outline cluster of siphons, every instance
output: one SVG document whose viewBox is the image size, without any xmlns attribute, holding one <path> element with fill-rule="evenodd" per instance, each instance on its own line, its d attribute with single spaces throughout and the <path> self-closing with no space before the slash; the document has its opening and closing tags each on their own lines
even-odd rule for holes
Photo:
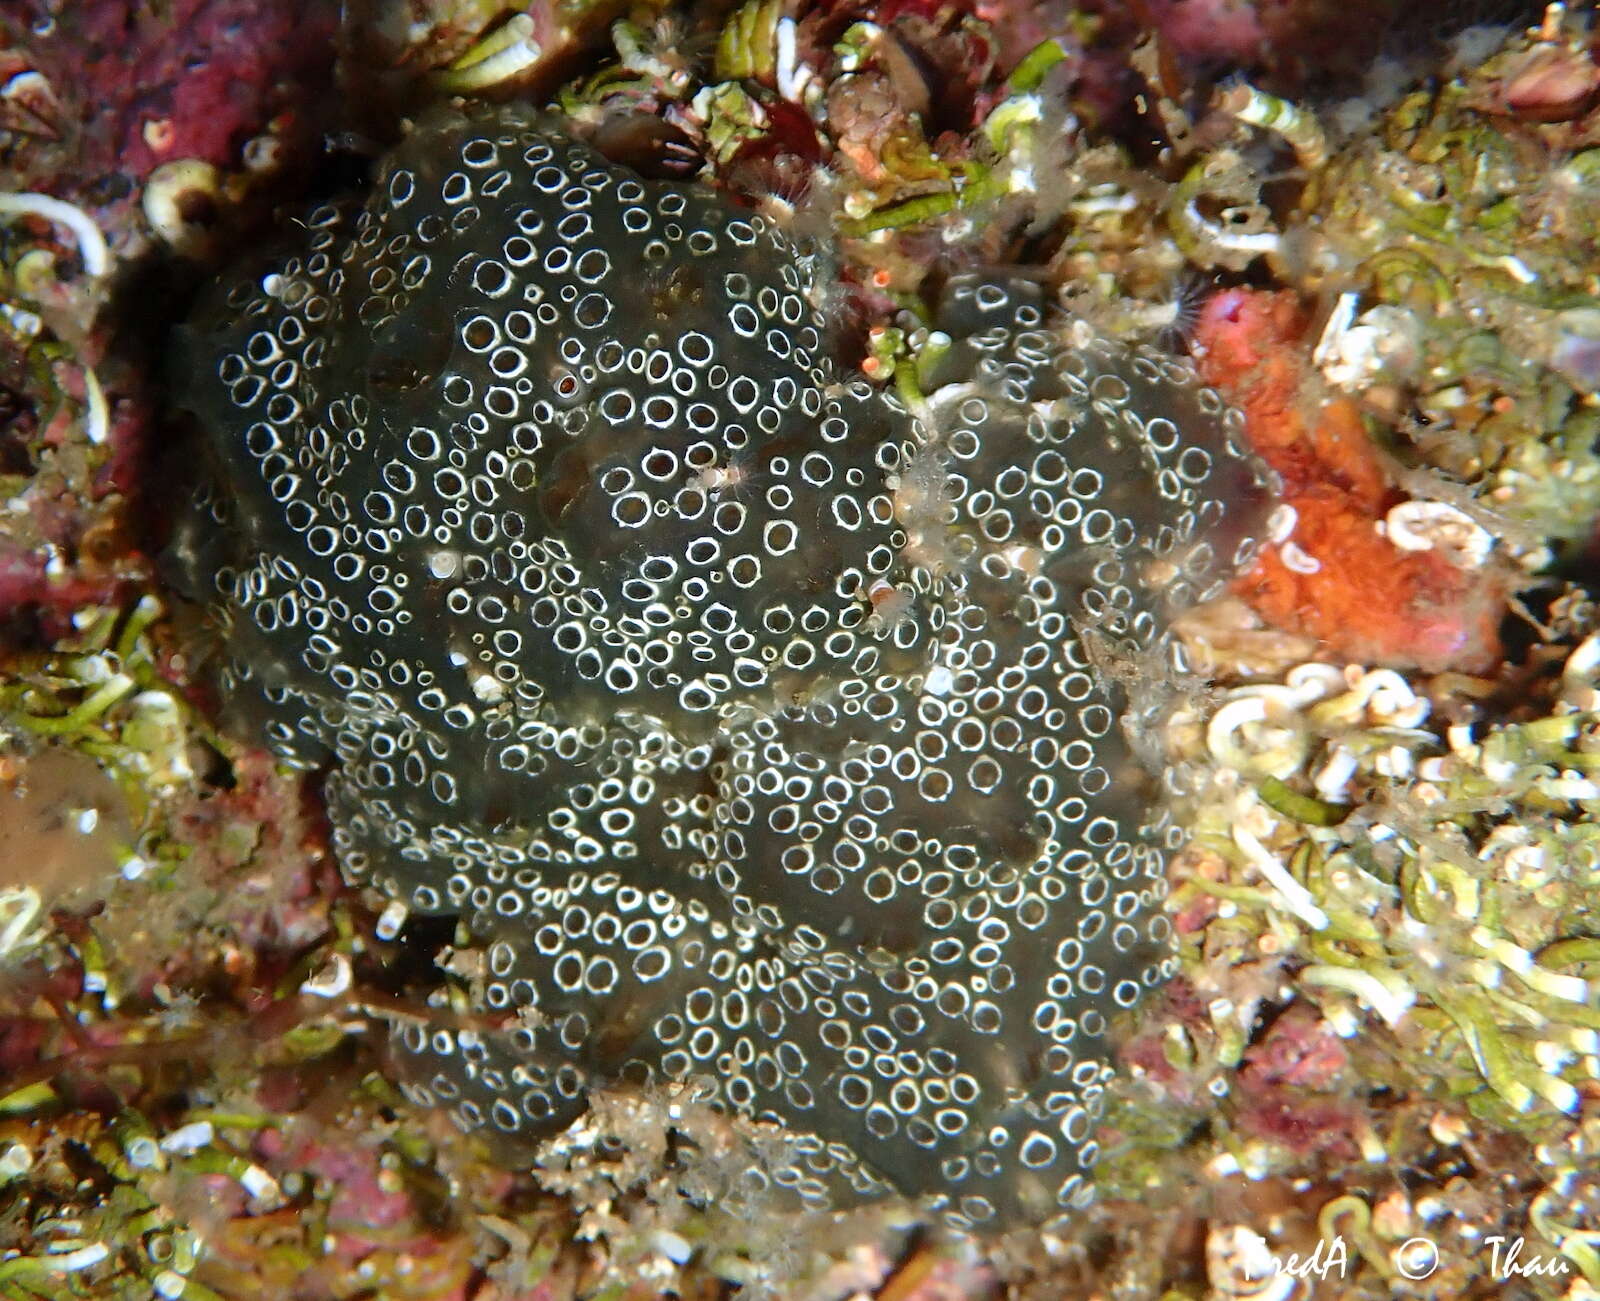
<svg viewBox="0 0 1600 1301">
<path fill-rule="evenodd" d="M 411 1096 L 488 1131 L 535 1138 L 572 1121 L 596 1083 L 698 1081 L 728 1112 L 782 1122 L 781 1153 L 747 1179 L 824 1206 L 895 1190 L 962 1228 L 1049 1218 L 1087 1200 L 1111 1018 L 1173 971 L 1161 900 L 1165 857 L 1179 840 L 1131 738 L 1120 664 L 1177 664 L 1170 617 L 1216 591 L 1250 555 L 1270 496 L 1265 474 L 1237 443 L 1238 417 L 1176 360 L 1075 333 L 1023 285 L 958 281 L 940 323 L 954 340 L 921 399 L 879 391 L 835 367 L 822 300 L 834 290 L 820 256 L 767 219 L 692 187 L 639 180 L 536 114 L 513 108 L 427 119 L 385 161 L 365 205 L 319 207 L 286 257 L 218 293 L 193 324 L 191 406 L 208 430 L 218 485 L 180 532 L 174 552 L 227 628 L 222 692 L 288 762 L 329 767 L 326 796 L 343 871 L 417 913 L 462 916 L 484 956 L 476 1009 L 503 1029 L 477 1033 L 410 1022 L 395 1031 Z"/>
</svg>

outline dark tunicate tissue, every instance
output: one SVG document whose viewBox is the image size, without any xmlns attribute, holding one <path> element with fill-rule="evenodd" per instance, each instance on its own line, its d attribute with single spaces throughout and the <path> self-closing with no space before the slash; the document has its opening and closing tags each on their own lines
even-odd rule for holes
<svg viewBox="0 0 1600 1301">
<path fill-rule="evenodd" d="M 270 272 L 221 289 L 191 326 L 189 404 L 206 428 L 217 476 L 173 550 L 226 629 L 221 695 L 287 762 L 331 766 L 325 791 L 343 872 L 418 913 L 461 915 L 484 957 L 475 1010 L 505 1026 L 483 1034 L 408 1022 L 395 1031 L 409 1096 L 477 1129 L 532 1138 L 572 1121 L 597 1083 L 695 1081 L 729 1112 L 782 1122 L 781 1155 L 746 1176 L 825 1206 L 894 1190 L 961 1228 L 1044 1220 L 1085 1202 L 1109 1060 L 1108 1021 L 1175 970 L 1163 898 L 1165 858 L 1182 841 L 1123 725 L 1130 706 L 1104 656 L 1182 668 L 1169 623 L 1248 562 L 1270 498 L 1266 472 L 1238 445 L 1238 418 L 1178 360 L 1094 337 L 1018 285 L 957 280 L 942 310 L 952 342 L 926 398 L 896 397 L 836 368 L 821 303 L 833 289 L 821 253 L 699 187 L 640 180 L 531 111 L 505 109 L 427 118 L 385 161 L 365 204 L 317 208 Z"/>
</svg>

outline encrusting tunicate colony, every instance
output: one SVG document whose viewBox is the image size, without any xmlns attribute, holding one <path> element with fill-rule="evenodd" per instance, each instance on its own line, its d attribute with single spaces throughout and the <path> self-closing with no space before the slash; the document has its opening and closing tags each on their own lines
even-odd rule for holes
<svg viewBox="0 0 1600 1301">
<path fill-rule="evenodd" d="M 1086 1200 L 1111 1018 L 1174 970 L 1161 899 L 1165 855 L 1180 842 L 1123 722 L 1130 709 L 1115 664 L 1176 665 L 1170 617 L 1216 591 L 1249 556 L 1270 501 L 1266 472 L 1236 443 L 1237 417 L 1178 360 L 1091 337 L 1018 283 L 954 282 L 940 324 L 954 339 L 922 397 L 901 399 L 837 370 L 828 339 L 826 267 L 773 221 L 692 186 L 641 181 L 532 111 L 505 108 L 427 118 L 383 163 L 366 204 L 317 208 L 286 258 L 215 296 L 192 325 L 189 405 L 207 428 L 219 484 L 180 531 L 173 554 L 228 630 L 218 685 L 286 761 L 329 768 L 326 797 L 343 871 L 417 913 L 461 915 L 484 956 L 476 1008 L 504 1029 L 479 1033 L 407 1021 L 396 1033 L 409 1093 L 485 1130 L 536 1137 L 572 1121 L 597 1083 L 697 1080 L 728 1111 L 782 1122 L 781 1156 L 751 1174 L 822 1206 L 893 1189 L 963 1228 L 1046 1219 Z"/>
</svg>

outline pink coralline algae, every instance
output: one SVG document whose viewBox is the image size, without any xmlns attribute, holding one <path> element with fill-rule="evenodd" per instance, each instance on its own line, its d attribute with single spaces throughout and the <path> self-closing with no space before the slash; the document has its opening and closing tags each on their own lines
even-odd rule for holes
<svg viewBox="0 0 1600 1301">
<path fill-rule="evenodd" d="M 48 80 L 61 110 L 48 125 L 78 158 L 71 171 L 92 183 L 113 184 L 116 175 L 139 178 L 167 159 L 196 158 L 224 168 L 238 165 L 240 145 L 296 103 L 300 86 L 317 78 L 330 64 L 336 14 L 334 5 L 317 0 L 262 4 L 254 0 L 178 0 L 157 7 L 127 0 L 85 0 L 65 6 L 25 0 L 0 17 L 0 30 L 26 46 L 37 70 Z"/>
<path fill-rule="evenodd" d="M 1261 57 L 1268 40 L 1256 0 L 1147 0 L 1147 7 L 1158 32 L 1175 50 L 1188 57 L 1236 65 L 1248 65 Z"/>
<path fill-rule="evenodd" d="M 115 600 L 123 584 L 118 578 L 109 575 L 102 579 L 71 574 L 57 577 L 48 572 L 48 558 L 37 553 L 21 552 L 0 543 L 0 623 L 26 612 L 43 621 L 43 632 L 52 635 L 63 635 L 70 631 L 70 613 L 86 604 Z"/>
<path fill-rule="evenodd" d="M 1350 1061 L 1343 1044 L 1329 1026 L 1308 1009 L 1298 1006 L 1280 1017 L 1261 1040 L 1247 1051 L 1239 1076 L 1239 1124 L 1242 1131 L 1278 1142 L 1297 1152 L 1336 1151 L 1348 1157 L 1356 1154 L 1357 1105 L 1340 1097 L 1337 1086 Z"/>
</svg>

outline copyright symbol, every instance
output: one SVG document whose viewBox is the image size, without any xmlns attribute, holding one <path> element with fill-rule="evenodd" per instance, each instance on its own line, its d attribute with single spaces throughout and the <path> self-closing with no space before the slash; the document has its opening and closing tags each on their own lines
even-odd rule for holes
<svg viewBox="0 0 1600 1301">
<path fill-rule="evenodd" d="M 1439 1263 L 1439 1252 L 1434 1240 L 1421 1236 L 1408 1239 L 1399 1247 L 1394 1256 L 1395 1267 L 1402 1277 L 1412 1281 L 1420 1281 L 1428 1278 L 1437 1270 Z"/>
</svg>

